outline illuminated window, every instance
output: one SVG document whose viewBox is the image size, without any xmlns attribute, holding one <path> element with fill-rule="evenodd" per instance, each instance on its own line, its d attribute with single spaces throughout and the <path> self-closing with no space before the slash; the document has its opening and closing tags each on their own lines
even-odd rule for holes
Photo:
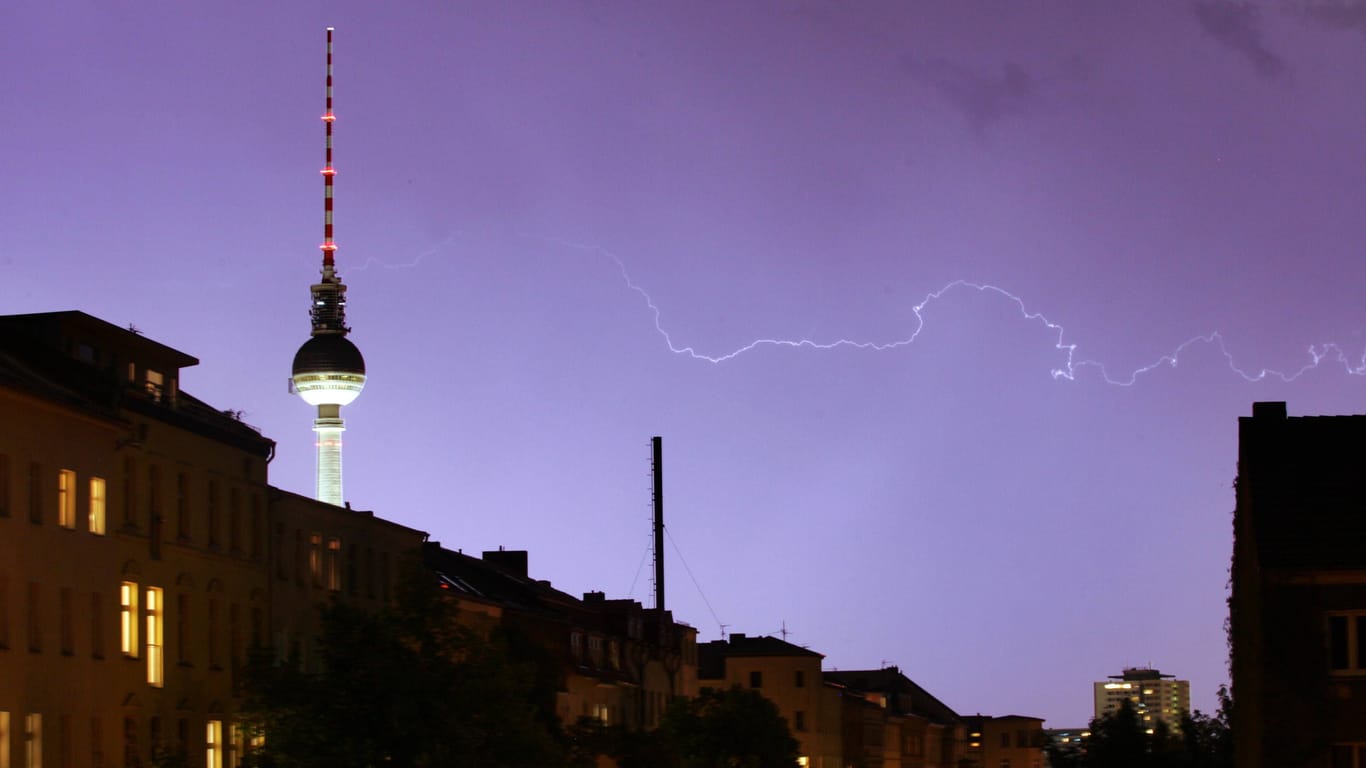
<svg viewBox="0 0 1366 768">
<path fill-rule="evenodd" d="M 164 376 L 159 372 L 148 368 L 145 372 L 145 389 L 149 396 L 155 401 L 161 401 L 164 390 Z"/>
<path fill-rule="evenodd" d="M 1328 650 L 1330 669 L 1334 674 L 1347 675 L 1366 674 L 1366 612 L 1352 612 L 1330 613 L 1327 618 Z"/>
<path fill-rule="evenodd" d="M 145 603 L 146 635 L 145 640 L 147 668 L 147 682 L 154 687 L 161 687 L 164 682 L 163 657 L 164 609 L 162 589 L 154 587 L 150 587 L 145 590 Z"/>
<path fill-rule="evenodd" d="M 42 768 L 42 715 L 37 713 L 30 713 L 25 716 L 25 729 L 24 734 L 25 750 L 25 768 Z"/>
<path fill-rule="evenodd" d="M 223 756 L 224 750 L 222 720 L 208 720 L 206 726 L 206 768 L 223 768 Z"/>
<path fill-rule="evenodd" d="M 89 497 L 88 526 L 91 533 L 98 535 L 104 535 L 106 530 L 106 488 L 105 479 L 98 477 L 91 477 L 89 484 Z"/>
<path fill-rule="evenodd" d="M 308 569 L 314 586 L 322 586 L 321 575 L 321 535 L 318 533 L 312 533 L 309 538 L 308 563 Z"/>
<path fill-rule="evenodd" d="M 8 711 L 0 711 L 0 768 L 10 768 L 10 757 L 11 753 L 10 736 L 10 715 Z"/>
<path fill-rule="evenodd" d="M 61 527 L 74 530 L 76 523 L 76 495 L 77 479 L 74 470 L 62 469 L 58 471 L 58 522 Z"/>
<path fill-rule="evenodd" d="M 138 656 L 138 597 L 139 591 L 137 582 L 126 581 L 121 583 L 120 592 L 120 600 L 121 606 L 120 617 L 121 651 L 125 656 L 134 657 Z"/>
<path fill-rule="evenodd" d="M 339 565 L 341 542 L 336 538 L 329 538 L 327 542 L 326 561 L 326 587 L 332 591 L 339 591 L 341 587 L 341 579 Z"/>
</svg>

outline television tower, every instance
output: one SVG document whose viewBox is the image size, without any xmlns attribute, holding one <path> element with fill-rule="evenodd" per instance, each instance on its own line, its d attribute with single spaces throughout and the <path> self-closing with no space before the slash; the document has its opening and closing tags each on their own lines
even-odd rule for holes
<svg viewBox="0 0 1366 768">
<path fill-rule="evenodd" d="M 351 403 L 363 389 L 366 379 L 364 361 L 359 349 L 345 337 L 351 329 L 345 325 L 345 287 L 335 269 L 334 258 L 336 247 L 333 237 L 333 183 L 335 172 L 332 164 L 333 90 L 333 27 L 326 28 L 326 109 L 323 117 L 326 138 L 324 177 L 324 236 L 320 282 L 311 286 L 311 338 L 300 347 L 293 360 L 292 386 L 305 402 L 318 408 L 313 430 L 317 433 L 316 499 L 339 506 L 343 505 L 342 466 L 342 433 L 345 427 L 339 408 Z"/>
</svg>

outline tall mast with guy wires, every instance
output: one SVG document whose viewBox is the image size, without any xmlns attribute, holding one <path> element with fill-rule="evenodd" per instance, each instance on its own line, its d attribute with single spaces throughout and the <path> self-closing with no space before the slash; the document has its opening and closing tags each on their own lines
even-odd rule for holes
<svg viewBox="0 0 1366 768">
<path fill-rule="evenodd" d="M 336 245 L 333 238 L 333 184 L 336 171 L 333 166 L 333 27 L 326 28 L 326 109 L 322 118 L 325 128 L 325 165 L 321 172 L 324 180 L 324 222 L 321 279 L 311 287 L 311 338 L 303 344 L 294 357 L 292 371 L 292 388 L 317 411 L 313 429 L 317 435 L 317 474 L 315 498 L 341 507 L 343 503 L 341 436 L 345 426 L 339 408 L 351 403 L 363 389 L 366 380 L 364 360 L 358 348 L 346 337 L 350 330 L 345 323 L 346 288 L 335 268 Z"/>
</svg>

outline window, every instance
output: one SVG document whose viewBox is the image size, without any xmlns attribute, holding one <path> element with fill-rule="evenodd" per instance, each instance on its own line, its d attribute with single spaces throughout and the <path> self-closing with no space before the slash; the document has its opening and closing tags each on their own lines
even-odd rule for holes
<svg viewBox="0 0 1366 768">
<path fill-rule="evenodd" d="M 4 650 L 9 648 L 9 615 L 8 592 L 8 575 L 4 572 L 0 570 L 0 650 Z M 1 763 L 0 768 L 5 768 Z"/>
<path fill-rule="evenodd" d="M 159 372 L 148 368 L 145 372 L 145 390 L 153 401 L 161 402 L 164 390 L 164 376 Z"/>
<path fill-rule="evenodd" d="M 1010 732 L 1004 732 L 1000 734 L 1000 746 L 1004 748 L 1009 748 L 1011 745 Z"/>
<path fill-rule="evenodd" d="M 74 470 L 62 469 L 58 473 L 58 521 L 60 526 L 67 529 L 74 529 L 76 524 L 76 496 L 77 478 Z"/>
<path fill-rule="evenodd" d="M 62 768 L 71 768 L 72 762 L 71 725 L 69 715 L 63 714 L 58 717 L 57 741 L 58 747 L 58 765 Z"/>
<path fill-rule="evenodd" d="M 185 666 L 190 666 L 189 652 L 190 618 L 190 595 L 182 592 L 177 594 L 177 607 L 175 619 L 176 625 L 176 657 L 178 665 Z"/>
<path fill-rule="evenodd" d="M 71 656 L 74 652 L 74 639 L 72 609 L 72 593 L 70 588 L 62 587 L 59 592 L 59 645 L 62 654 Z"/>
<path fill-rule="evenodd" d="M 794 729 L 799 732 L 803 732 L 807 730 L 805 714 L 804 711 L 798 710 L 794 712 Z"/>
<path fill-rule="evenodd" d="M 241 506 L 240 491 L 235 487 L 229 489 L 228 514 L 228 541 L 229 551 L 236 556 L 241 553 Z"/>
<path fill-rule="evenodd" d="M 211 595 L 209 599 L 207 620 L 208 626 L 208 662 L 210 669 L 221 669 L 220 637 L 220 603 L 217 595 Z"/>
<path fill-rule="evenodd" d="M 123 519 L 122 524 L 125 528 L 136 529 L 137 525 L 136 520 L 137 497 L 136 490 L 136 465 L 133 457 L 125 457 L 123 465 L 122 477 L 123 489 Z"/>
<path fill-rule="evenodd" d="M 160 544 L 163 521 L 162 495 L 163 491 L 159 465 L 148 465 L 148 513 L 150 554 L 153 559 L 160 559 Z"/>
<path fill-rule="evenodd" d="M 90 533 L 98 535 L 104 535 L 106 530 L 106 488 L 105 479 L 98 477 L 91 477 L 89 483 L 89 496 L 88 525 Z"/>
<path fill-rule="evenodd" d="M 148 587 L 145 592 L 145 602 L 146 636 L 145 640 L 147 667 L 147 682 L 154 687 L 161 687 L 164 681 L 163 662 L 163 643 L 164 621 L 163 593 L 160 588 Z"/>
<path fill-rule="evenodd" d="M 102 595 L 96 592 L 91 594 L 90 608 L 91 622 L 91 657 L 97 659 L 104 659 L 104 645 Z"/>
<path fill-rule="evenodd" d="M 90 721 L 91 768 L 103 768 L 104 764 L 102 747 L 103 745 L 102 726 L 100 718 L 94 717 Z"/>
<path fill-rule="evenodd" d="M 9 504 L 10 500 L 10 463 L 8 455 L 0 453 L 0 518 L 5 518 L 10 516 Z M 0 768 L 7 768 L 7 767 L 0 763 Z"/>
<path fill-rule="evenodd" d="M 30 652 L 40 653 L 42 644 L 40 607 L 41 589 L 39 584 L 35 582 L 29 582 L 27 592 L 27 615 L 28 647 Z"/>
<path fill-rule="evenodd" d="M 10 768 L 10 757 L 11 753 L 10 736 L 10 716 L 8 711 L 0 711 L 0 768 Z"/>
<path fill-rule="evenodd" d="M 1366 674 L 1366 611 L 1331 613 L 1327 616 L 1328 644 L 1328 653 L 1331 672 L 1335 674 L 1347 675 Z"/>
<path fill-rule="evenodd" d="M 206 768 L 223 768 L 223 754 L 224 750 L 222 720 L 208 720 L 206 726 Z"/>
<path fill-rule="evenodd" d="M 134 657 L 138 656 L 138 627 L 139 613 L 138 600 L 139 588 L 136 582 L 124 581 L 120 586 L 120 600 L 121 606 L 120 617 L 121 651 L 125 656 Z"/>
<path fill-rule="evenodd" d="M 316 588 L 322 586 L 321 575 L 322 577 L 321 564 L 321 535 L 315 532 L 311 534 L 309 538 L 308 561 L 308 570 L 313 584 Z"/>
<path fill-rule="evenodd" d="M 42 485 L 41 481 L 42 469 L 38 462 L 29 462 L 29 480 L 28 484 L 29 496 L 29 514 L 30 522 L 37 524 L 42 524 Z"/>
<path fill-rule="evenodd" d="M 186 472 L 177 472 L 175 505 L 176 511 L 176 531 L 177 541 L 186 542 L 191 541 L 191 526 L 189 504 L 189 478 Z"/>
<path fill-rule="evenodd" d="M 800 688 L 805 686 L 804 670 L 796 670 L 794 676 L 794 686 Z"/>
<path fill-rule="evenodd" d="M 326 561 L 325 565 L 326 587 L 332 591 L 341 591 L 341 579 L 339 567 L 341 544 L 340 540 L 336 538 L 329 538 L 327 542 Z"/>
<path fill-rule="evenodd" d="M 42 715 L 37 713 L 30 713 L 25 716 L 24 740 L 25 744 L 25 768 L 42 768 Z"/>
<path fill-rule="evenodd" d="M 1366 768 L 1366 744 L 1359 743 L 1332 744 L 1331 751 L 1330 768 Z"/>
<path fill-rule="evenodd" d="M 249 548 L 249 556 L 253 559 L 261 558 L 261 553 L 264 521 L 263 516 L 262 500 L 259 494 L 252 494 L 251 503 L 248 544 Z"/>
<path fill-rule="evenodd" d="M 217 549 L 219 545 L 219 527 L 218 488 L 216 480 L 210 479 L 207 484 L 206 493 L 207 525 L 207 542 L 210 549 Z"/>
<path fill-rule="evenodd" d="M 751 671 L 749 675 L 749 683 L 751 688 L 762 688 L 762 671 Z"/>
</svg>

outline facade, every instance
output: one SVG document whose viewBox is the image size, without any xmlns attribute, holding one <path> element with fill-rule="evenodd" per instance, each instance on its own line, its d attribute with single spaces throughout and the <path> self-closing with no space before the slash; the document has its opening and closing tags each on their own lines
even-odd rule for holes
<svg viewBox="0 0 1366 768">
<path fill-rule="evenodd" d="M 699 685 L 721 690 L 735 686 L 757 690 L 775 705 L 799 744 L 799 754 L 805 762 L 800 764 L 814 768 L 833 768 L 844 765 L 841 752 L 842 736 L 841 695 L 838 690 L 824 685 L 821 668 L 822 654 L 767 636 L 753 637 L 733 632 L 728 639 L 709 642 L 699 646 Z"/>
<path fill-rule="evenodd" d="M 1121 675 L 1110 676 L 1106 681 L 1098 681 L 1093 684 L 1094 702 L 1094 716 L 1098 718 L 1116 712 L 1124 700 L 1130 701 L 1141 724 L 1150 731 L 1159 722 L 1165 722 L 1170 729 L 1177 730 L 1183 717 L 1190 712 L 1189 681 L 1175 680 L 1173 675 L 1164 675 L 1158 670 L 1142 668 L 1125 668 Z"/>
<path fill-rule="evenodd" d="M 109 766 L 145 764 L 155 756 L 185 754 L 198 764 L 229 765 L 243 747 L 232 726 L 235 713 L 234 679 L 251 642 L 266 633 L 266 468 L 275 444 L 241 422 L 180 390 L 180 372 L 197 359 L 77 311 L 0 318 L 0 624 L 0 766 Z"/>
<path fill-rule="evenodd" d="M 672 699 L 698 695 L 698 653 L 695 628 L 674 620 L 671 613 L 645 608 L 635 600 L 609 599 L 602 592 L 588 592 L 580 599 L 554 588 L 549 582 L 529 578 L 527 552 L 519 550 L 488 551 L 477 558 L 428 542 L 423 551 L 424 560 L 458 608 L 458 618 L 486 631 L 499 627 L 515 642 L 528 644 L 539 649 L 556 679 L 556 697 L 552 708 L 566 726 L 586 717 L 630 729 L 655 728 Z"/>
<path fill-rule="evenodd" d="M 839 688 L 845 697 L 844 756 L 846 764 L 909 768 L 957 768 L 965 757 L 965 729 L 961 716 L 893 666 L 873 670 L 827 671 L 823 674 L 827 684 Z"/>
<path fill-rule="evenodd" d="M 1288 417 L 1284 403 L 1254 403 L 1252 416 L 1239 419 L 1239 451 L 1230 608 L 1231 657 L 1235 755 L 1239 768 L 1358 768 L 1366 765 L 1366 515 L 1366 416 Z"/>
<path fill-rule="evenodd" d="M 419 548 L 426 534 L 362 513 L 268 487 L 267 466 L 275 444 L 241 421 L 190 396 L 180 388 L 181 370 L 197 363 L 195 358 L 81 312 L 0 317 L 0 664 L 0 766 L 136 766 L 183 756 L 190 766 L 234 767 L 247 747 L 236 725 L 238 675 L 252 645 L 270 645 L 309 666 L 320 602 L 336 597 L 375 607 L 388 601 L 401 559 Z"/>
<path fill-rule="evenodd" d="M 1047 742 L 1047 737 L 1042 727 L 1044 721 L 1040 718 L 1012 715 L 994 717 L 977 714 L 963 717 L 967 740 L 964 764 L 976 768 L 1040 768 L 1044 763 L 1044 748 Z"/>
</svg>

